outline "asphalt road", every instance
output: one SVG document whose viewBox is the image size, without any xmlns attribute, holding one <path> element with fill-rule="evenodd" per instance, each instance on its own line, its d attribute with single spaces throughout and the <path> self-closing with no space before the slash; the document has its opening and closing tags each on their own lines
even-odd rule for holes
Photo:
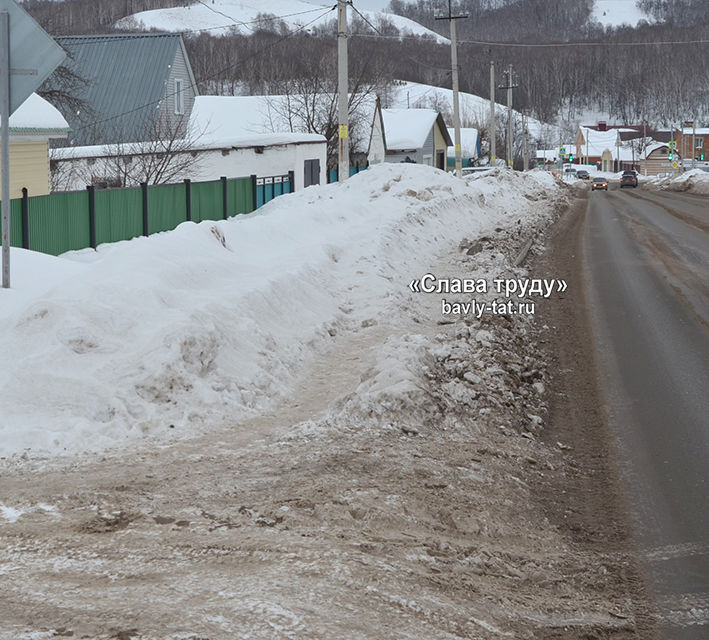
<svg viewBox="0 0 709 640">
<path fill-rule="evenodd" d="M 709 638 L 709 197 L 634 189 L 622 189 L 613 184 L 608 192 L 590 192 L 584 235 L 584 267 L 610 426 L 617 441 L 622 477 L 650 582 L 660 611 L 662 635 L 666 640 L 696 640 Z"/>
</svg>

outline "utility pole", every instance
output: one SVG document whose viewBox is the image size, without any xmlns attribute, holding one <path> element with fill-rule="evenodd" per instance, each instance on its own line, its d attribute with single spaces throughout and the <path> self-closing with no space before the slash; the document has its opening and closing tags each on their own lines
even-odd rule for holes
<svg viewBox="0 0 709 640">
<path fill-rule="evenodd" d="M 451 54 L 452 79 L 453 99 L 454 123 L 455 135 L 454 133 L 455 153 L 455 169 L 457 177 L 462 177 L 462 159 L 461 144 L 460 121 L 459 98 L 458 73 L 457 51 L 455 19 L 467 18 L 469 14 L 464 14 L 452 15 L 451 0 L 448 0 L 448 16 L 435 16 L 436 20 L 444 19 L 449 20 L 450 24 Z"/>
<path fill-rule="evenodd" d="M 527 128 L 527 117 L 523 112 L 522 117 L 522 123 L 523 145 L 523 171 L 528 171 L 528 151 Z"/>
<path fill-rule="evenodd" d="M 494 166 L 496 162 L 496 128 L 495 105 L 495 74 L 494 61 L 490 60 L 490 120 L 489 124 L 490 150 L 490 165 Z"/>
<path fill-rule="evenodd" d="M 10 169 L 9 146 L 10 89 L 10 49 L 9 38 L 10 34 L 9 23 L 9 14 L 6 10 L 0 13 L 0 72 L 1 76 L 0 81 L 0 108 L 2 148 L 0 152 L 0 165 L 2 172 L 0 191 L 2 222 L 2 288 L 10 288 L 10 267 L 11 219 L 10 187 L 9 180 Z"/>
<path fill-rule="evenodd" d="M 348 63 L 347 40 L 347 0 L 338 0 L 338 129 L 338 182 L 344 182 L 349 176 L 349 146 L 348 123 Z"/>
<path fill-rule="evenodd" d="M 696 165 L 696 114 L 693 118 L 692 125 L 693 130 L 692 133 L 692 169 L 694 169 Z"/>
<path fill-rule="evenodd" d="M 508 112 L 506 150 L 508 167 L 513 167 L 513 155 L 512 132 L 512 90 L 518 87 L 513 75 L 512 66 L 510 63 L 507 71 L 503 73 L 506 77 L 506 81 L 505 85 L 500 85 L 498 88 L 507 90 L 507 108 Z"/>
</svg>

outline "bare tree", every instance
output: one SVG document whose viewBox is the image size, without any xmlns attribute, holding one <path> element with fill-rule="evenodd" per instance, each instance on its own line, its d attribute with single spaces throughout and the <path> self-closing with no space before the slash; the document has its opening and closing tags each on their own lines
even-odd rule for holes
<svg viewBox="0 0 709 640">
<path fill-rule="evenodd" d="M 150 139 L 144 142 L 125 143 L 119 142 L 101 146 L 93 156 L 81 162 L 77 161 L 72 162 L 68 159 L 54 162 L 52 173 L 52 189 L 63 190 L 74 188 L 78 184 L 99 184 L 112 187 L 132 187 L 143 183 L 154 184 L 165 184 L 178 181 L 190 175 L 199 161 L 199 141 L 206 131 L 184 126 L 184 121 L 161 118 L 153 124 Z"/>
</svg>

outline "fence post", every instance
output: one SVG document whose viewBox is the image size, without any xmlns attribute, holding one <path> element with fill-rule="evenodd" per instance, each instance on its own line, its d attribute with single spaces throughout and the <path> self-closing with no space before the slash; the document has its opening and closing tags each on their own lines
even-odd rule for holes
<svg viewBox="0 0 709 640">
<path fill-rule="evenodd" d="M 89 217 L 89 225 L 90 247 L 96 249 L 97 244 L 96 239 L 95 201 L 95 185 L 87 185 Z"/>
<path fill-rule="evenodd" d="M 250 179 L 251 177 L 252 189 L 252 211 L 256 210 L 258 205 L 257 184 L 257 177 L 255 174 L 251 174 Z"/>
<path fill-rule="evenodd" d="M 186 221 L 192 221 L 192 213 L 191 190 L 191 179 L 184 179 L 186 198 Z"/>
<path fill-rule="evenodd" d="M 29 226 L 29 213 L 28 192 L 27 188 L 23 187 L 22 191 L 21 212 L 22 224 L 23 249 L 30 249 Z"/>
<path fill-rule="evenodd" d="M 148 198 L 148 186 L 147 182 L 140 183 L 142 191 L 143 220 L 143 235 L 148 237 L 149 233 L 149 221 Z"/>
<path fill-rule="evenodd" d="M 228 205 L 227 182 L 227 176 L 221 176 L 220 178 L 222 185 L 223 214 L 223 218 L 225 221 L 228 217 Z"/>
<path fill-rule="evenodd" d="M 288 173 L 289 182 L 290 186 L 290 190 L 289 192 L 291 193 L 295 192 L 295 175 L 293 170 L 290 170 Z"/>
</svg>

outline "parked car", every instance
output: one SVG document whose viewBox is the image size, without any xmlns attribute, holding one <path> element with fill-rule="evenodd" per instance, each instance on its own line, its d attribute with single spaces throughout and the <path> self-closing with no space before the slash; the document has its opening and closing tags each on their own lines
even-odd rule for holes
<svg viewBox="0 0 709 640">
<path fill-rule="evenodd" d="M 566 168 L 565 170 L 565 174 L 571 174 L 576 175 L 576 170 L 572 168 Z"/>
<path fill-rule="evenodd" d="M 581 169 L 576 171 L 576 173 L 577 177 L 581 179 L 586 180 L 590 179 L 589 171 Z"/>
<path fill-rule="evenodd" d="M 603 189 L 607 191 L 608 189 L 608 183 L 607 179 L 601 177 L 597 177 L 592 180 L 591 187 L 592 191 L 597 190 Z"/>
<path fill-rule="evenodd" d="M 623 172 L 620 181 L 620 187 L 628 186 L 637 187 L 638 183 L 637 173 L 632 170 L 628 170 Z"/>
</svg>

